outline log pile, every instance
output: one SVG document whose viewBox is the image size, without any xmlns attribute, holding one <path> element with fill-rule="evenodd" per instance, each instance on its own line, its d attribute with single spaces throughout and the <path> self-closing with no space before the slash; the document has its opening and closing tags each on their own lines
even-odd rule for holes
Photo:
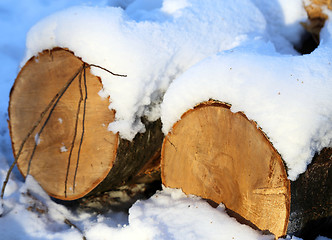
<svg viewBox="0 0 332 240">
<path fill-rule="evenodd" d="M 287 177 L 287 170 L 280 155 L 254 121 L 248 120 L 243 113 L 232 113 L 229 105 L 213 100 L 202 103 L 185 113 L 163 140 L 160 120 L 153 122 L 143 121 L 146 126 L 146 132 L 137 135 L 132 142 L 122 139 L 118 135 L 107 130 L 107 124 L 114 120 L 115 112 L 108 109 L 109 101 L 100 97 L 98 93 L 102 87 L 99 78 L 90 73 L 91 66 L 83 62 L 70 51 L 58 48 L 49 51 L 45 51 L 28 61 L 19 74 L 11 92 L 11 99 L 9 107 L 9 124 L 14 154 L 18 160 L 18 167 L 23 176 L 32 175 L 50 196 L 62 200 L 73 200 L 96 195 L 128 184 L 154 181 L 160 177 L 160 166 L 162 182 L 166 187 L 181 188 L 185 193 L 199 196 L 217 204 L 224 203 L 231 215 L 254 228 L 281 237 L 288 233 L 298 233 L 311 221 L 331 217 L 330 194 L 326 194 L 331 187 L 331 149 L 324 150 L 313 163 L 306 173 L 301 176 L 298 181 L 290 183 Z M 321 187 L 317 188 L 312 183 L 319 183 Z M 90 203 L 98 198 L 92 197 Z"/>
<path fill-rule="evenodd" d="M 161 178 L 162 182 L 166 187 L 180 188 L 187 194 L 194 194 L 216 204 L 224 203 L 230 214 L 252 227 L 279 237 L 294 233 L 301 234 L 300 230 L 313 220 L 329 219 L 332 215 L 331 200 L 332 149 L 325 149 L 317 156 L 306 172 L 295 182 L 290 182 L 287 177 L 287 169 L 280 155 L 254 121 L 250 120 L 242 113 L 234 113 L 230 111 L 230 105 L 212 100 L 200 104 L 185 113 L 168 134 L 164 137 L 161 131 L 161 121 L 150 122 L 142 118 L 146 132 L 137 134 L 133 141 L 128 141 L 107 130 L 108 123 L 114 121 L 116 112 L 108 109 L 110 99 L 103 99 L 97 93 L 103 88 L 100 79 L 91 73 L 90 69 L 97 66 L 85 63 L 68 50 L 57 48 L 52 50 L 47 50 L 29 60 L 21 70 L 11 91 L 9 109 L 9 125 L 14 155 L 17 159 L 17 165 L 23 176 L 32 175 L 49 195 L 59 200 L 74 200 L 99 194 L 131 183 L 152 182 Z M 319 40 L 319 32 L 327 17 L 316 5 L 327 4 L 328 8 L 332 8 L 331 1 L 317 1 L 306 7 L 311 23 L 305 27 Z"/>
</svg>

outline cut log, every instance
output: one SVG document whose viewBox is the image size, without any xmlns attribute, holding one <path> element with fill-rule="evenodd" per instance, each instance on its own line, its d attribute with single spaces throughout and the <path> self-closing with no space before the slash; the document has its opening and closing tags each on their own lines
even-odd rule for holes
<svg viewBox="0 0 332 240">
<path fill-rule="evenodd" d="M 259 229 L 270 232 L 279 237 L 285 235 L 289 216 L 290 200 L 290 184 L 281 158 L 264 134 L 259 130 L 254 122 L 248 120 L 243 113 L 232 113 L 227 105 L 213 101 L 209 101 L 198 106 L 184 114 L 165 138 L 162 149 L 161 172 L 163 184 L 168 187 L 180 188 L 187 194 L 193 194 L 213 201 L 217 203 L 223 203 L 227 208 L 241 216 Z"/>
<path fill-rule="evenodd" d="M 317 156 L 306 172 L 299 177 L 297 181 L 290 183 L 287 177 L 286 168 L 280 156 L 263 132 L 258 128 L 256 122 L 248 120 L 242 112 L 234 113 L 230 111 L 230 106 L 216 101 L 209 101 L 199 105 L 183 114 L 180 120 L 176 123 L 164 139 L 161 156 L 161 171 L 162 183 L 167 187 L 182 189 L 187 194 L 196 195 L 218 204 L 224 203 L 229 214 L 237 218 L 241 223 L 245 223 L 252 227 L 279 237 L 289 234 L 299 234 L 303 237 L 304 227 L 313 220 L 329 221 L 332 214 L 331 199 L 331 182 L 332 163 L 331 159 L 332 149 L 324 149 L 321 154 Z"/>
<path fill-rule="evenodd" d="M 90 65 L 85 63 L 68 50 L 57 48 L 52 50 L 47 50 L 32 58 L 27 62 L 20 72 L 11 91 L 9 107 L 9 125 L 14 155 L 18 158 L 18 167 L 23 176 L 32 175 L 49 195 L 62 200 L 74 200 L 93 193 L 104 191 L 126 184 L 136 177 L 148 174 L 152 176 L 145 181 L 154 181 L 159 174 L 150 174 L 159 171 L 159 160 L 158 156 L 163 137 L 160 120 L 153 122 L 144 121 L 147 131 L 143 134 L 138 134 L 132 142 L 120 138 L 118 134 L 107 131 L 108 124 L 114 120 L 115 112 L 108 109 L 109 100 L 101 98 L 98 93 L 103 88 L 100 79 L 90 73 Z"/>
</svg>

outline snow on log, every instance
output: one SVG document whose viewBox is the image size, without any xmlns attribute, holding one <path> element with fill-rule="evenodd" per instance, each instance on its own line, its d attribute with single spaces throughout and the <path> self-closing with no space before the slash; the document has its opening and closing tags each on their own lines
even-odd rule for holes
<svg viewBox="0 0 332 240">
<path fill-rule="evenodd" d="M 180 188 L 187 194 L 194 194 L 218 203 L 223 203 L 229 209 L 249 221 L 250 225 L 272 233 L 279 237 L 286 234 L 290 205 L 290 182 L 287 178 L 286 169 L 280 156 L 263 133 L 257 127 L 256 123 L 248 120 L 243 113 L 232 113 L 227 105 L 219 102 L 209 101 L 199 105 L 192 110 L 187 111 L 166 136 L 163 144 L 161 161 L 162 181 L 165 186 L 175 188 Z"/>
<path fill-rule="evenodd" d="M 120 138 L 118 134 L 108 131 L 108 124 L 114 120 L 116 112 L 108 109 L 109 100 L 98 95 L 102 87 L 100 79 L 90 73 L 91 65 L 85 63 L 71 52 L 60 48 L 44 51 L 37 56 L 30 59 L 21 70 L 11 91 L 9 107 L 9 124 L 13 150 L 14 154 L 18 159 L 17 165 L 23 176 L 32 175 L 49 195 L 62 200 L 72 200 L 80 198 L 86 195 L 108 190 L 125 184 L 136 178 L 159 171 L 159 160 L 158 156 L 163 137 L 160 120 L 153 122 L 144 121 L 146 129 L 145 133 L 138 134 L 131 142 Z M 153 181 L 158 174 L 154 175 L 145 181 Z"/>
</svg>

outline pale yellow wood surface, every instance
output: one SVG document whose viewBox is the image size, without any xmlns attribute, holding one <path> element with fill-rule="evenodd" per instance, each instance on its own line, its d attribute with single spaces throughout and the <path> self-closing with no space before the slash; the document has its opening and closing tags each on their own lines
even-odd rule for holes
<svg viewBox="0 0 332 240">
<path fill-rule="evenodd" d="M 180 121 L 175 124 L 163 142 L 161 165 L 163 184 L 168 187 L 180 188 L 187 194 L 194 194 L 218 203 L 224 203 L 226 207 L 239 214 L 262 230 L 267 230 L 273 233 L 278 237 L 286 233 L 289 215 L 290 201 L 290 184 L 281 158 L 262 132 L 258 129 L 255 123 L 250 121 L 241 113 L 232 113 L 226 105 L 214 102 L 209 102 L 199 106 L 183 115 Z"/>
<path fill-rule="evenodd" d="M 67 171 L 70 151 L 74 137 L 76 117 L 81 95 L 79 77 L 81 76 L 81 87 L 84 100 L 85 92 L 83 74 L 78 76 L 70 86 L 58 103 L 51 115 L 49 120 L 40 136 L 40 142 L 37 146 L 30 164 L 30 173 L 50 195 L 60 199 L 69 200 L 76 199 L 83 196 L 89 192 L 105 178 L 112 167 L 115 158 L 118 141 L 118 136 L 107 130 L 108 124 L 114 120 L 114 113 L 108 109 L 109 100 L 101 98 L 98 94 L 102 87 L 100 79 L 90 73 L 89 67 L 86 69 L 87 95 L 84 134 L 80 154 L 78 154 L 82 134 L 84 101 L 81 101 L 77 127 L 76 137 L 69 165 L 68 176 Z M 10 126 L 14 154 L 16 154 L 23 140 L 51 100 L 83 64 L 81 60 L 68 51 L 61 49 L 57 49 L 50 51 L 46 51 L 28 61 L 21 71 L 16 80 L 11 93 L 9 110 Z M 35 137 L 49 114 L 46 115 L 26 143 L 18 162 L 19 169 L 25 177 L 27 173 L 29 162 L 35 143 Z M 73 179 L 76 171 L 76 180 Z"/>
<path fill-rule="evenodd" d="M 305 9 L 307 12 L 309 19 L 313 19 L 320 18 L 325 20 L 328 19 L 328 15 L 325 13 L 324 12 L 326 7 L 328 10 L 332 10 L 332 0 L 311 0 L 309 1 L 304 2 L 304 5 Z"/>
<path fill-rule="evenodd" d="M 332 0 L 311 0 L 308 2 L 312 2 L 310 3 L 316 5 L 321 5 L 321 6 L 325 5 L 326 6 L 330 9 L 332 9 Z M 306 3 L 308 3 L 307 1 Z"/>
</svg>

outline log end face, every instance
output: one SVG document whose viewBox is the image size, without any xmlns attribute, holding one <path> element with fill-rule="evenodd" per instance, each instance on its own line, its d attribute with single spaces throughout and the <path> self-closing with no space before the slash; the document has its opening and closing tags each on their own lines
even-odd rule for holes
<svg viewBox="0 0 332 240">
<path fill-rule="evenodd" d="M 18 159 L 18 167 L 24 177 L 28 174 L 32 175 L 51 196 L 64 200 L 72 200 L 84 196 L 100 183 L 107 175 L 113 164 L 116 154 L 118 135 L 108 131 L 107 127 L 109 123 L 113 121 L 115 113 L 108 110 L 109 100 L 101 98 L 98 94 L 102 86 L 99 78 L 91 74 L 89 68 L 84 68 L 82 61 L 67 50 L 59 49 L 45 51 L 37 56 L 30 59 L 22 69 L 17 78 L 11 92 L 9 108 L 9 123 L 14 155 L 17 156 L 22 143 L 25 142 Z"/>
<path fill-rule="evenodd" d="M 200 107 L 191 110 L 184 114 L 179 122 L 175 124 L 171 132 L 165 137 L 162 152 L 162 181 L 165 186 L 182 189 L 187 194 L 194 194 L 218 203 L 224 203 L 226 207 L 240 215 L 259 229 L 268 231 L 279 237 L 286 234 L 290 203 L 290 188 L 285 169 L 281 158 L 262 132 L 257 128 L 256 124 L 250 121 L 241 113 L 232 113 L 226 105 L 214 103 L 210 104 L 205 103 Z"/>
</svg>

